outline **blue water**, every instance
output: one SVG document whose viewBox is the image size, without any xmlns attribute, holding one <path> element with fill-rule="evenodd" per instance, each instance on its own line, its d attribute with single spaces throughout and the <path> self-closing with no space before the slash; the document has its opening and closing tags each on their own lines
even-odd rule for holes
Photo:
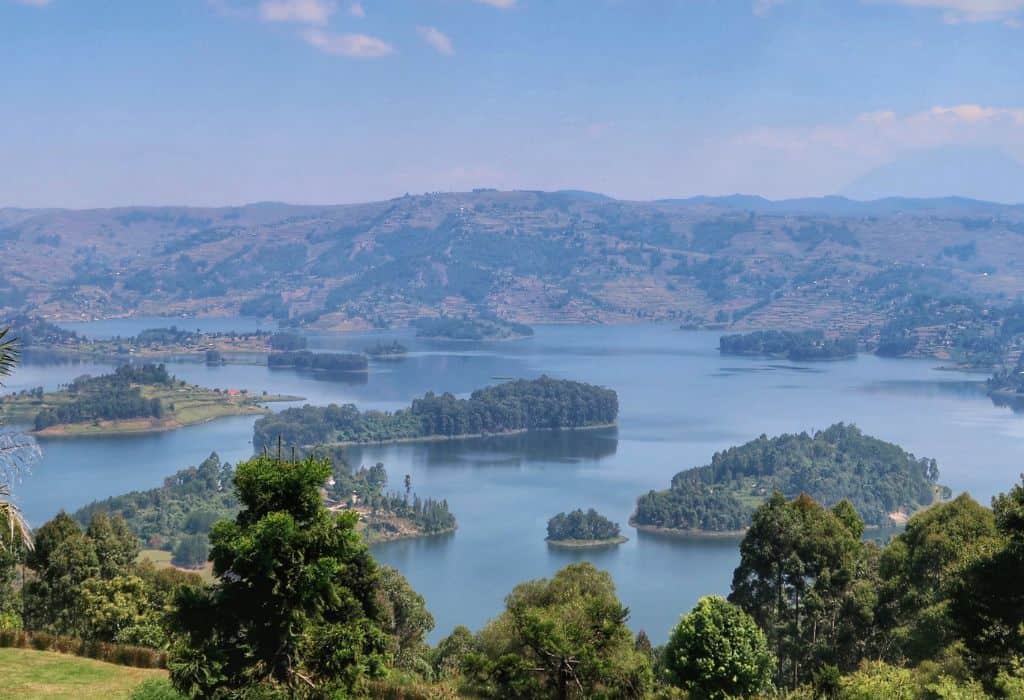
<svg viewBox="0 0 1024 700">
<path fill-rule="evenodd" d="M 625 525 L 637 496 L 653 488 L 664 488 L 678 470 L 708 462 L 714 451 L 766 434 L 823 428 L 836 421 L 855 422 L 867 432 L 939 461 L 943 482 L 984 502 L 1017 480 L 1024 443 L 1024 417 L 993 404 L 979 388 L 984 376 L 937 371 L 934 362 L 861 357 L 847 361 L 807 364 L 719 356 L 716 333 L 682 332 L 664 325 L 619 327 L 539 327 L 535 338 L 491 344 L 424 342 L 403 331 L 311 336 L 311 347 L 328 350 L 360 350 L 380 340 L 397 338 L 412 350 L 404 360 L 371 363 L 371 372 L 361 377 L 330 378 L 239 363 L 214 368 L 191 361 L 170 366 L 179 377 L 208 386 L 297 394 L 316 404 L 352 402 L 367 408 L 394 409 L 427 391 L 450 391 L 460 396 L 505 377 L 534 377 L 543 373 L 603 384 L 619 391 L 621 420 L 615 429 L 458 441 L 352 448 L 347 456 L 354 465 L 383 461 L 396 485 L 407 472 L 420 495 L 447 499 L 461 526 L 455 535 L 379 545 L 373 551 L 379 560 L 400 568 L 424 596 L 438 623 L 433 640 L 460 624 L 478 627 L 501 609 L 503 598 L 518 581 L 550 574 L 571 561 L 588 559 L 611 572 L 636 629 L 645 629 L 655 642 L 663 641 L 678 614 L 689 609 L 700 595 L 727 592 L 738 556 L 735 541 L 667 538 L 639 533 Z M 30 521 L 40 523 L 61 508 L 74 509 L 96 498 L 159 484 L 165 476 L 216 451 L 231 462 L 251 454 L 251 417 L 232 418 L 159 435 L 44 442 L 44 458 L 17 490 Z M 599 551 L 551 549 L 544 541 L 546 520 L 558 511 L 591 506 L 622 524 L 629 543 Z M 82 373 L 106 372 L 109 367 L 86 364 L 35 365 L 29 360 L 11 379 L 7 388 L 52 387 Z"/>
</svg>

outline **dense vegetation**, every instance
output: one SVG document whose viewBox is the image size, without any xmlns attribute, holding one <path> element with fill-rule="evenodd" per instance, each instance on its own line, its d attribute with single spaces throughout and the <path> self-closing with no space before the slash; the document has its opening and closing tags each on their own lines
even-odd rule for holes
<svg viewBox="0 0 1024 700">
<path fill-rule="evenodd" d="M 310 351 L 301 350 L 297 351 L 274 352 L 268 355 L 268 366 L 272 368 L 293 368 L 303 370 L 307 370 L 331 372 L 350 372 L 365 371 L 368 365 L 366 356 L 361 354 L 339 353 L 314 353 Z"/>
<path fill-rule="evenodd" d="M 533 330 L 529 326 L 492 317 L 480 318 L 461 317 L 420 318 L 413 323 L 419 337 L 452 340 L 470 340 L 474 341 L 507 339 L 533 335 Z"/>
<path fill-rule="evenodd" d="M 468 399 L 459 399 L 449 393 L 438 395 L 431 393 L 413 401 L 411 407 L 394 412 L 360 411 L 354 405 L 292 408 L 261 418 L 255 425 L 253 443 L 257 450 L 276 445 L 279 438 L 285 446 L 305 446 L 343 442 L 373 442 L 404 439 L 502 433 L 521 430 L 575 428 L 612 423 L 617 418 L 618 402 L 615 391 L 583 383 L 542 377 L 535 380 L 517 380 L 473 392 Z"/>
<path fill-rule="evenodd" d="M 65 390 L 70 396 L 70 401 L 40 411 L 35 418 L 34 426 L 37 431 L 54 425 L 86 422 L 91 421 L 139 418 L 163 418 L 166 408 L 159 398 L 147 399 L 141 395 L 140 385 L 169 385 L 176 380 L 168 374 L 164 365 L 145 364 L 140 366 L 122 365 L 114 373 L 97 377 L 82 376 L 68 384 Z"/>
<path fill-rule="evenodd" d="M 270 348 L 275 351 L 292 351 L 305 350 L 307 346 L 307 339 L 303 336 L 294 333 L 284 332 L 277 332 L 270 336 L 269 341 Z"/>
<path fill-rule="evenodd" d="M 586 511 L 578 509 L 568 513 L 562 512 L 550 519 L 547 526 L 547 540 L 552 541 L 564 541 L 568 540 L 587 541 L 603 541 L 616 540 L 621 536 L 620 527 L 591 508 Z"/>
<path fill-rule="evenodd" d="M 761 355 L 785 358 L 796 361 L 835 359 L 855 356 L 857 351 L 857 341 L 855 337 L 828 338 L 820 331 L 758 331 L 744 334 L 723 335 L 720 339 L 720 350 L 721 354 L 744 355 Z"/>
<path fill-rule="evenodd" d="M 897 446 L 865 435 L 853 425 L 837 424 L 813 434 L 787 434 L 773 438 L 762 435 L 758 439 L 713 455 L 711 464 L 683 471 L 673 477 L 670 490 L 652 491 L 638 499 L 634 521 L 637 525 L 692 531 L 733 531 L 748 527 L 754 509 L 776 490 L 791 498 L 803 492 L 828 506 L 848 499 L 869 525 L 889 524 L 891 513 L 911 513 L 935 501 L 938 468 L 934 460 L 914 457 Z"/>
<path fill-rule="evenodd" d="M 405 355 L 408 351 L 406 347 L 396 340 L 386 344 L 379 342 L 365 350 L 365 354 L 370 357 L 379 358 L 399 357 Z"/>
</svg>

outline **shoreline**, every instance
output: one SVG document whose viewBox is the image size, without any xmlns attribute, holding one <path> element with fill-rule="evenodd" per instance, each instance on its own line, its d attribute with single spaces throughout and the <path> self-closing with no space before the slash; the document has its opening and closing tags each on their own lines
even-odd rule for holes
<svg viewBox="0 0 1024 700">
<path fill-rule="evenodd" d="M 532 432 L 578 431 L 602 429 L 617 427 L 617 422 L 582 426 L 577 426 L 550 428 L 526 428 L 496 433 L 480 433 L 453 435 L 434 435 L 414 437 L 396 438 L 378 441 L 348 441 L 325 443 L 315 446 L 324 448 L 370 446 L 424 442 L 435 442 L 482 438 L 514 436 Z"/>
<path fill-rule="evenodd" d="M 615 538 L 600 540 L 582 540 L 574 539 L 558 540 L 545 538 L 545 542 L 550 546 L 561 548 L 578 549 L 616 546 L 629 541 L 628 537 L 621 535 Z"/>
<path fill-rule="evenodd" d="M 640 532 L 679 538 L 742 538 L 746 533 L 748 528 L 738 530 L 716 531 L 671 528 L 653 525 L 639 524 L 635 521 L 635 517 L 631 516 L 628 522 L 629 525 Z"/>
</svg>

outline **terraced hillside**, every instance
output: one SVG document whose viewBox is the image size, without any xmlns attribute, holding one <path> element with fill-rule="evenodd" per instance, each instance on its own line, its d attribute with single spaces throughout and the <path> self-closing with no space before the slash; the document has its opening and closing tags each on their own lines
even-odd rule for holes
<svg viewBox="0 0 1024 700">
<path fill-rule="evenodd" d="M 404 197 L 382 202 L 337 206 L 254 205 L 214 209 L 172 207 L 95 210 L 0 210 L 0 305 L 8 315 L 28 306 L 56 319 L 139 314 L 254 314 L 321 328 L 392 326 L 440 313 L 496 316 L 519 322 L 623 322 L 660 318 L 698 325 L 724 324 L 789 328 L 814 327 L 848 334 L 881 322 L 897 299 L 911 293 L 963 295 L 983 304 L 1008 302 L 1024 288 L 1024 208 L 955 199 L 858 202 L 837 198 L 773 202 L 747 196 L 651 202 L 625 202 L 587 193 L 479 191 Z"/>
</svg>

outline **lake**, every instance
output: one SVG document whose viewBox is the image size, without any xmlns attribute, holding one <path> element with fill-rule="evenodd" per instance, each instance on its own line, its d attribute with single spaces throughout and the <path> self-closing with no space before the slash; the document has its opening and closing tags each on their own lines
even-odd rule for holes
<svg viewBox="0 0 1024 700">
<path fill-rule="evenodd" d="M 939 371 L 934 361 L 890 360 L 863 355 L 854 360 L 808 364 L 719 356 L 716 333 L 680 331 L 666 325 L 613 327 L 538 327 L 534 338 L 489 344 L 427 342 L 406 331 L 310 336 L 311 349 L 351 351 L 396 338 L 412 350 L 404 360 L 373 362 L 366 376 L 326 378 L 241 363 L 212 368 L 196 362 L 173 363 L 170 369 L 182 379 L 208 386 L 298 394 L 315 404 L 352 402 L 367 408 L 395 409 L 427 391 L 463 394 L 505 378 L 547 375 L 602 384 L 619 391 L 620 417 L 618 428 L 478 439 L 351 448 L 348 460 L 355 466 L 383 461 L 397 490 L 408 473 L 418 495 L 447 499 L 461 526 L 454 535 L 374 546 L 377 560 L 398 567 L 425 598 L 437 621 L 433 642 L 461 623 L 476 629 L 501 610 L 504 598 L 517 582 L 550 574 L 570 562 L 587 559 L 611 572 L 635 630 L 644 629 L 657 644 L 664 641 L 677 618 L 705 594 L 727 593 L 738 557 L 737 540 L 672 538 L 639 533 L 626 525 L 637 495 L 665 487 L 678 470 L 707 463 L 715 451 L 767 434 L 824 428 L 837 421 L 854 422 L 867 432 L 939 461 L 941 481 L 957 492 L 966 490 L 983 502 L 1012 485 L 1023 468 L 1024 418 L 992 403 L 979 387 L 985 376 Z M 45 441 L 43 458 L 16 490 L 30 522 L 39 525 L 61 508 L 72 510 L 92 500 L 130 490 L 153 487 L 176 470 L 199 462 L 213 450 L 232 463 L 251 454 L 252 417 L 226 419 L 169 433 L 144 436 Z M 556 550 L 544 542 L 547 519 L 559 511 L 591 506 L 621 524 L 630 541 L 614 549 Z M 78 375 L 110 370 L 91 363 L 36 364 L 30 355 L 7 384 L 7 391 L 43 385 L 49 389 Z M 66 325 L 86 334 L 129 334 L 156 325 L 198 326 L 194 319 Z M 210 330 L 250 330 L 252 321 L 204 320 Z"/>
</svg>

